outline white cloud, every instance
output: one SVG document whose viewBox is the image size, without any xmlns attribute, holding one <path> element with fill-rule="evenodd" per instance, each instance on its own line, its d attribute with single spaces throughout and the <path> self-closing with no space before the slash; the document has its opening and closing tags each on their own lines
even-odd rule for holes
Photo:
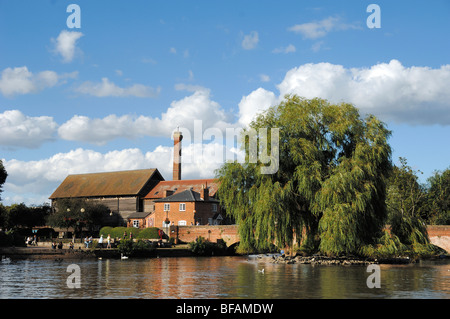
<svg viewBox="0 0 450 319">
<path fill-rule="evenodd" d="M 311 39 L 315 39 L 323 37 L 327 34 L 332 31 L 336 31 L 352 29 L 358 29 L 359 27 L 355 25 L 343 23 L 339 17 L 329 17 L 320 21 L 298 24 L 288 28 L 288 31 L 290 31 L 301 34 L 304 38 Z"/>
<path fill-rule="evenodd" d="M 260 74 L 260 80 L 263 82 L 269 82 L 270 80 L 270 76 L 265 74 Z"/>
<path fill-rule="evenodd" d="M 80 49 L 76 47 L 76 43 L 83 35 L 81 32 L 62 30 L 56 39 L 51 39 L 54 45 L 54 52 L 62 56 L 64 63 L 72 62 L 76 54 L 80 54 L 82 53 Z"/>
<path fill-rule="evenodd" d="M 238 121 L 240 125 L 245 126 L 249 125 L 256 115 L 261 112 L 276 104 L 277 100 L 274 93 L 266 90 L 262 88 L 257 89 L 248 95 L 243 97 L 242 98 L 239 104 L 239 119 Z"/>
<path fill-rule="evenodd" d="M 11 97 L 15 95 L 23 94 L 36 93 L 45 89 L 55 86 L 60 83 L 62 83 L 68 78 L 74 78 L 77 76 L 78 72 L 67 73 L 59 75 L 56 72 L 47 70 L 34 74 L 25 66 L 21 67 L 7 68 L 2 71 L 0 81 L 0 92 L 7 97 Z"/>
<path fill-rule="evenodd" d="M 273 50 L 272 53 L 286 53 L 284 54 L 296 52 L 296 49 L 294 45 L 290 44 L 288 46 L 284 47 L 280 47 Z"/>
<path fill-rule="evenodd" d="M 259 41 L 259 37 L 258 32 L 254 31 L 253 31 L 249 34 L 244 36 L 244 38 L 242 42 L 242 47 L 246 50 L 250 50 L 255 49 Z"/>
<path fill-rule="evenodd" d="M 178 89 L 194 90 L 193 94 L 177 101 L 173 101 L 165 113 L 161 114 L 161 118 L 155 118 L 144 116 L 137 117 L 129 115 L 124 115 L 119 117 L 113 114 L 101 119 L 94 119 L 84 116 L 75 115 L 68 121 L 59 127 L 58 132 L 61 138 L 68 140 L 82 141 L 101 145 L 113 139 L 122 137 L 131 139 L 147 136 L 163 136 L 170 137 L 173 130 L 178 126 L 186 128 L 193 132 L 194 128 L 194 121 L 201 120 L 204 128 L 208 128 L 212 127 L 221 129 L 234 126 L 230 124 L 230 115 L 226 114 L 218 103 L 211 100 L 209 90 L 203 87 L 180 85 Z"/>
<path fill-rule="evenodd" d="M 151 87 L 140 84 L 135 84 L 129 87 L 125 88 L 120 87 L 115 84 L 106 77 L 102 79 L 101 83 L 95 83 L 88 81 L 85 82 L 75 89 L 76 92 L 84 94 L 92 95 L 98 97 L 124 97 L 131 96 L 144 98 L 149 97 L 154 97 L 158 96 L 161 90 L 159 87 L 155 89 Z"/>
<path fill-rule="evenodd" d="M 406 67 L 396 60 L 392 60 L 388 63 L 380 63 L 367 68 L 346 68 L 341 65 L 336 65 L 328 63 L 306 64 L 288 71 L 284 79 L 278 86 L 281 96 L 293 93 L 308 98 L 319 97 L 327 99 L 333 102 L 347 102 L 352 103 L 364 112 L 378 115 L 384 120 L 393 120 L 399 122 L 414 124 L 437 124 L 450 125 L 450 90 L 447 89 L 450 82 L 450 65 L 445 65 L 435 69 L 428 67 Z"/>
<path fill-rule="evenodd" d="M 55 139 L 55 135 L 57 126 L 56 122 L 54 122 L 52 117 L 45 116 L 33 117 L 26 116 L 18 110 L 8 110 L 0 114 L 0 145 L 15 149 L 16 147 L 37 148 L 45 142 Z"/>
<path fill-rule="evenodd" d="M 114 171 L 153 168 L 157 168 L 166 180 L 171 180 L 172 176 L 173 147 L 159 146 L 152 151 L 144 152 L 135 148 L 120 150 L 116 150 L 105 153 L 80 148 L 64 153 L 58 153 L 48 158 L 36 161 L 22 161 L 14 159 L 8 160 L 3 159 L 3 163 L 8 173 L 8 178 L 4 186 L 3 201 L 6 205 L 22 201 L 28 204 L 40 204 L 47 201 L 49 197 L 68 174 L 75 174 Z M 183 141 L 183 156 L 188 157 L 199 150 L 203 156 L 196 156 L 194 161 L 183 163 L 182 179 L 209 178 L 214 177 L 214 172 L 222 163 L 217 155 L 237 152 L 233 149 L 226 151 L 222 145 L 214 143 L 204 144 L 188 144 Z"/>
</svg>

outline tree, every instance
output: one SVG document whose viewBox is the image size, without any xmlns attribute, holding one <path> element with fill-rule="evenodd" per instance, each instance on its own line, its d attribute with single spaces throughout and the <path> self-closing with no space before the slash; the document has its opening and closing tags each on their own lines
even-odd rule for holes
<svg viewBox="0 0 450 319">
<path fill-rule="evenodd" d="M 442 172 L 436 171 L 433 176 L 428 179 L 429 187 L 427 197 L 427 209 L 428 207 L 427 218 L 429 223 L 433 224 L 450 225 L 450 168 L 449 168 Z"/>
<path fill-rule="evenodd" d="M 243 145 L 248 145 L 247 131 L 263 128 L 279 128 L 279 170 L 274 174 L 261 174 L 260 168 L 264 166 L 263 162 L 241 164 L 233 161 L 225 164 L 216 172 L 220 182 L 218 194 L 227 211 L 238 222 L 242 249 L 264 249 L 274 243 L 279 247 L 291 248 L 302 243 L 304 249 L 312 250 L 317 249 L 327 254 L 355 253 L 363 246 L 375 242 L 381 235 L 387 214 L 385 205 L 386 183 L 391 167 L 391 149 L 387 142 L 390 132 L 376 117 L 370 115 L 363 119 L 355 107 L 348 103 L 331 104 L 325 100 L 317 98 L 310 100 L 294 96 L 286 96 L 285 100 L 257 117 L 244 132 Z M 258 141 L 263 137 L 257 136 Z"/>
<path fill-rule="evenodd" d="M 8 175 L 3 165 L 3 163 L 1 159 L 0 162 L 0 196 L 2 192 L 2 187 L 5 182 Z M 0 197 L 0 202 L 1 200 L 1 195 Z"/>
<path fill-rule="evenodd" d="M 421 216 L 425 215 L 425 210 L 426 190 L 424 186 L 419 184 L 417 175 L 420 171 L 415 171 L 409 166 L 405 158 L 400 157 L 400 166 L 394 166 L 392 173 L 389 180 L 387 203 L 389 219 L 388 222 L 391 226 L 391 233 L 399 238 L 400 242 L 406 245 L 428 245 L 429 241 L 425 223 Z"/>
<path fill-rule="evenodd" d="M 68 198 L 66 199 L 57 200 L 55 210 L 48 216 L 47 223 L 53 227 L 59 227 L 68 229 L 73 228 L 76 234 L 80 233 L 85 226 L 91 232 L 96 226 L 100 225 L 102 217 L 106 215 L 109 211 L 109 210 L 106 206 L 89 202 L 83 199 L 78 199 Z"/>
<path fill-rule="evenodd" d="M 6 228 L 30 228 L 36 226 L 40 226 L 45 225 L 46 218 L 50 211 L 49 205 L 45 204 L 40 207 L 28 207 L 23 203 L 18 204 L 14 204 L 5 208 L 4 219 L 4 224 Z"/>
</svg>

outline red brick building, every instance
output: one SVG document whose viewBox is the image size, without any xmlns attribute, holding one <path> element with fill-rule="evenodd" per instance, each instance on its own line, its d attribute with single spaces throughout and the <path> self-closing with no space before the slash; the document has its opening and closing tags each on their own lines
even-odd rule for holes
<svg viewBox="0 0 450 319">
<path fill-rule="evenodd" d="M 221 224 L 223 218 L 220 212 L 220 208 L 219 201 L 214 198 L 209 196 L 209 188 L 203 188 L 200 193 L 190 189 L 156 200 L 155 201 L 155 211 L 146 217 L 146 224 L 150 227 L 166 227 L 170 225 L 186 226 L 195 225 L 208 225 Z"/>
</svg>

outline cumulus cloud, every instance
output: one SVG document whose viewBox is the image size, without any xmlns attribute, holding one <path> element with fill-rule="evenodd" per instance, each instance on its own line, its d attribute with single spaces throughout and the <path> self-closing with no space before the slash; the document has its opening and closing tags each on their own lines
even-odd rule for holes
<svg viewBox="0 0 450 319">
<path fill-rule="evenodd" d="M 242 47 L 246 50 L 250 50 L 255 49 L 259 41 L 259 37 L 258 32 L 254 31 L 253 31 L 249 33 L 251 34 L 245 35 L 244 34 L 244 38 L 242 42 Z"/>
<path fill-rule="evenodd" d="M 62 30 L 56 39 L 52 38 L 51 40 L 54 45 L 54 52 L 60 55 L 65 63 L 72 62 L 76 54 L 81 54 L 81 50 L 75 46 L 77 42 L 83 35 L 81 32 Z"/>
<path fill-rule="evenodd" d="M 339 17 L 329 17 L 322 20 L 307 23 L 299 24 L 293 26 L 288 28 L 288 30 L 302 35 L 305 39 L 315 39 L 323 37 L 327 34 L 332 31 L 338 31 L 352 29 L 356 29 L 360 28 L 357 25 L 344 23 Z"/>
<path fill-rule="evenodd" d="M 116 150 L 105 153 L 80 148 L 64 153 L 58 153 L 48 158 L 35 161 L 7 160 L 3 159 L 3 163 L 8 173 L 8 178 L 4 186 L 4 192 L 2 196 L 4 203 L 8 205 L 17 202 L 24 202 L 28 204 L 39 204 L 44 203 L 68 174 L 75 174 L 114 171 L 138 169 L 157 168 L 166 180 L 170 180 L 172 175 L 173 147 L 159 146 L 152 151 L 144 152 L 135 148 Z M 214 177 L 214 172 L 224 162 L 219 159 L 228 154 L 235 154 L 240 153 L 233 149 L 225 150 L 223 145 L 215 143 L 203 144 L 188 144 L 183 140 L 183 158 L 188 159 L 195 152 L 194 160 L 183 162 L 183 179 L 208 178 Z M 199 149 L 202 156 L 198 155 Z"/>
<path fill-rule="evenodd" d="M 115 84 L 105 77 L 100 83 L 96 83 L 89 81 L 84 82 L 74 90 L 79 93 L 100 97 L 128 97 L 130 96 L 144 98 L 151 97 L 155 97 L 159 95 L 161 88 L 154 88 L 140 84 L 135 84 L 129 87 L 125 88 L 120 87 Z"/>
<path fill-rule="evenodd" d="M 281 96 L 294 93 L 307 98 L 319 97 L 327 99 L 333 102 L 351 102 L 363 112 L 370 113 L 380 116 L 384 120 L 392 120 L 403 123 L 418 124 L 441 124 L 446 125 L 450 124 L 450 92 L 447 87 L 450 82 L 450 65 L 445 65 L 435 69 L 428 67 L 405 67 L 397 60 L 392 60 L 388 63 L 380 63 L 367 68 L 346 68 L 342 66 L 328 63 L 306 64 L 288 71 L 284 79 L 278 86 Z"/>
<path fill-rule="evenodd" d="M 21 67 L 7 68 L 2 71 L 0 81 L 0 91 L 4 96 L 11 97 L 15 95 L 35 93 L 54 86 L 65 81 L 68 78 L 75 78 L 78 73 L 76 72 L 62 74 L 60 75 L 53 71 L 47 70 L 34 74 L 25 66 Z"/>
<path fill-rule="evenodd" d="M 248 95 L 243 97 L 242 98 L 239 104 L 239 119 L 238 121 L 241 126 L 247 126 L 254 119 L 257 114 L 262 112 L 272 106 L 276 104 L 277 99 L 274 93 L 266 90 L 262 88 L 259 88 L 254 91 Z"/>
<path fill-rule="evenodd" d="M 173 130 L 176 126 L 183 127 L 193 132 L 194 128 L 194 122 L 200 119 L 204 128 L 214 127 L 221 129 L 232 126 L 230 123 L 230 115 L 225 112 L 217 102 L 211 100 L 209 90 L 202 87 L 183 87 L 183 89 L 191 89 L 195 91 L 192 94 L 180 100 L 173 101 L 165 113 L 162 113 L 160 117 L 155 117 L 124 115 L 119 117 L 113 114 L 100 119 L 92 119 L 85 116 L 75 115 L 68 121 L 59 127 L 58 132 L 61 138 L 68 140 L 82 141 L 101 145 L 113 139 L 121 137 L 133 139 L 148 136 L 165 136 L 170 137 Z"/>
<path fill-rule="evenodd" d="M 45 116 L 33 117 L 26 116 L 18 110 L 8 110 L 0 114 L 0 145 L 3 146 L 14 149 L 18 147 L 33 148 L 37 148 L 43 144 L 43 143 L 54 139 L 57 126 L 52 117 Z"/>
</svg>

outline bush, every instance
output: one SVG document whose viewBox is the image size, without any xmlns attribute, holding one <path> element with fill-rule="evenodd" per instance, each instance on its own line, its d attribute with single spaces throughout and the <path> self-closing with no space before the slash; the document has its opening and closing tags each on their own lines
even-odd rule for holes
<svg viewBox="0 0 450 319">
<path fill-rule="evenodd" d="M 13 246 L 24 247 L 26 246 L 25 242 L 25 238 L 22 236 L 17 232 L 13 230 L 9 230 L 11 231 L 4 232 L 0 232 L 0 247 L 6 247 Z"/>
<path fill-rule="evenodd" d="M 141 229 L 136 237 L 136 238 L 143 239 L 158 239 L 160 238 L 158 232 L 159 229 L 156 227 L 151 227 L 149 228 Z"/>
<path fill-rule="evenodd" d="M 193 242 L 189 243 L 189 247 L 192 252 L 197 255 L 204 256 L 218 255 L 222 255 L 226 254 L 227 250 L 227 248 L 226 244 L 222 241 L 218 243 L 212 243 L 204 238 L 200 236 Z"/>
<path fill-rule="evenodd" d="M 119 242 L 118 247 L 118 252 L 126 256 L 139 257 L 147 257 L 153 254 L 154 250 L 154 249 L 151 243 L 147 241 L 141 240 L 139 240 L 135 242 L 133 240 L 127 239 L 123 239 Z"/>
<path fill-rule="evenodd" d="M 107 238 L 108 234 L 110 234 L 111 238 L 122 238 L 125 231 L 127 234 L 127 240 L 131 232 L 133 234 L 133 238 L 138 239 L 159 239 L 158 228 L 156 227 L 152 227 L 148 228 L 140 229 L 133 227 L 111 227 L 107 226 L 100 229 L 99 235 L 103 235 L 104 238 Z"/>
</svg>

